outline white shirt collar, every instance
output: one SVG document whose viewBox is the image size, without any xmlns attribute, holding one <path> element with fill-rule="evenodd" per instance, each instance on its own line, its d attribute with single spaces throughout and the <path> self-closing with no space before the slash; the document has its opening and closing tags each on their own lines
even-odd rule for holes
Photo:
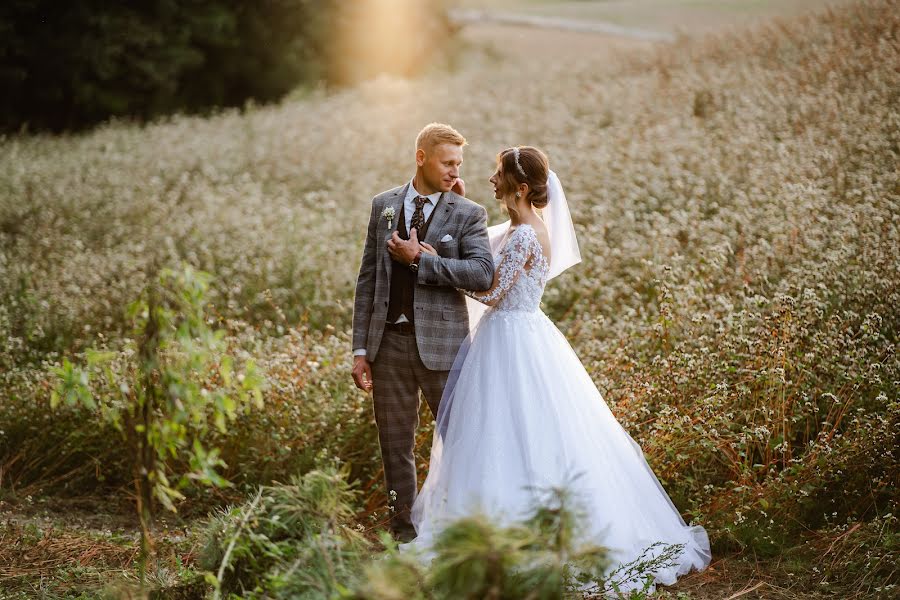
<svg viewBox="0 0 900 600">
<path fill-rule="evenodd" d="M 413 201 L 416 197 L 422 195 L 415 189 L 414 182 L 414 177 L 410 182 L 406 197 L 406 200 Z M 432 194 L 425 196 L 434 207 L 440 198 L 442 193 L 439 191 Z"/>
</svg>

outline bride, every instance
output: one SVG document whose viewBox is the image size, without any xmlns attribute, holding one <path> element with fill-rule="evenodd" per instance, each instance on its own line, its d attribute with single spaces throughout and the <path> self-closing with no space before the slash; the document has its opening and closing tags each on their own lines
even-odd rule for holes
<svg viewBox="0 0 900 600">
<path fill-rule="evenodd" d="M 581 260 L 565 194 L 543 151 L 528 146 L 506 149 L 498 155 L 496 171 L 490 179 L 497 199 L 509 210 L 511 221 L 490 229 L 496 270 L 491 290 L 465 293 L 489 307 L 483 315 L 473 314 L 471 334 L 461 348 L 440 405 L 427 478 L 411 510 L 418 538 L 403 547 L 427 550 L 442 527 L 455 519 L 480 512 L 505 525 L 527 517 L 534 505 L 536 490 L 564 486 L 581 503 L 585 541 L 608 547 L 613 564 L 609 571 L 642 557 L 656 543 L 684 545 L 679 556 L 651 574 L 656 583 L 670 584 L 693 568 L 705 569 L 711 558 L 707 534 L 701 526 L 687 526 L 648 465 L 639 446 L 618 423 L 564 336 L 538 307 L 547 281 Z M 640 588 L 643 581 L 630 581 L 621 589 Z"/>
</svg>

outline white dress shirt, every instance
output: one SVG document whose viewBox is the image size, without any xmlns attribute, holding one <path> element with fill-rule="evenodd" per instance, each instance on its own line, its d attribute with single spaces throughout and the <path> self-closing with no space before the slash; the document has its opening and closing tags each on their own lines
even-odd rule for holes
<svg viewBox="0 0 900 600">
<path fill-rule="evenodd" d="M 404 213 L 406 229 L 409 232 L 413 215 L 416 207 L 415 199 L 421 195 L 415 188 L 414 179 L 410 181 L 404 201 Z M 439 191 L 424 197 L 428 200 L 423 206 L 423 212 L 426 223 L 430 217 L 440 198 L 442 193 Z M 353 350 L 353 356 L 365 356 L 367 351 L 363 348 Z M 403 323 L 409 321 L 405 314 L 401 314 L 395 323 Z"/>
</svg>

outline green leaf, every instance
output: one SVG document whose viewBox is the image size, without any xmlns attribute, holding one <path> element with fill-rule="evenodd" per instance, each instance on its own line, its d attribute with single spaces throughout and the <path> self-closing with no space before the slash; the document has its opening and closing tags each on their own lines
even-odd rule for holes
<svg viewBox="0 0 900 600">
<path fill-rule="evenodd" d="M 224 413 L 218 411 L 215 415 L 214 421 L 217 428 L 220 432 L 225 433 L 227 430 Z"/>
<path fill-rule="evenodd" d="M 92 410 L 97 408 L 97 404 L 92 396 L 87 390 L 83 390 L 79 395 L 79 399 L 84 406 Z"/>
<path fill-rule="evenodd" d="M 116 357 L 116 353 L 111 351 L 100 351 L 93 349 L 88 349 L 85 354 L 88 366 L 93 366 L 110 361 Z"/>
<path fill-rule="evenodd" d="M 222 395 L 221 401 L 222 407 L 228 416 L 233 416 L 236 407 L 235 402 L 233 398 L 227 395 Z"/>
<path fill-rule="evenodd" d="M 203 573 L 204 580 L 211 586 L 215 589 L 219 591 L 221 585 L 217 577 L 214 573 L 208 571 Z"/>
<path fill-rule="evenodd" d="M 233 362 L 231 358 L 227 356 L 222 359 L 219 369 L 220 374 L 226 387 L 230 387 L 232 384 L 232 374 Z"/>
</svg>

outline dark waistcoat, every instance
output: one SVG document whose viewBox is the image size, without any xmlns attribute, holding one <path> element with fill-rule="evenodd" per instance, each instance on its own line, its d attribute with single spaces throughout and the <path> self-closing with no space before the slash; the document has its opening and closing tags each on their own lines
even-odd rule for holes
<svg viewBox="0 0 900 600">
<path fill-rule="evenodd" d="M 391 272 L 389 303 L 387 318 L 387 323 L 394 323 L 401 314 L 405 314 L 410 323 L 415 323 L 414 308 L 414 298 L 416 282 L 416 274 L 411 271 L 408 266 L 393 260 Z M 408 240 L 409 236 L 405 221 L 405 201 L 399 215 L 398 226 L 398 234 L 403 240 Z M 420 241 L 424 239 L 427 233 L 432 219 L 438 210 L 436 204 L 421 230 L 417 232 L 417 237 Z"/>
</svg>

